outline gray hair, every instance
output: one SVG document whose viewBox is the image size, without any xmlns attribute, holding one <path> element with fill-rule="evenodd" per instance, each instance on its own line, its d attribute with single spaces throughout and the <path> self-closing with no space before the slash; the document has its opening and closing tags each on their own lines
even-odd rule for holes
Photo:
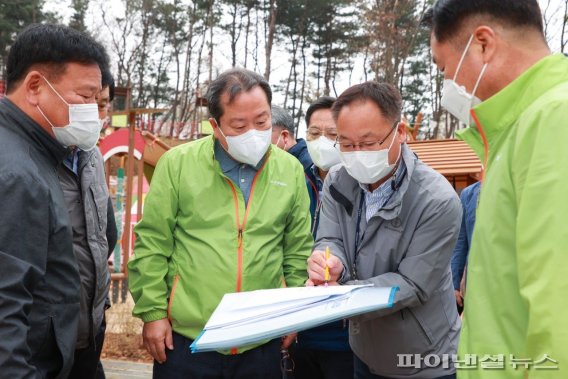
<svg viewBox="0 0 568 379">
<path fill-rule="evenodd" d="M 211 116 L 219 122 L 219 120 L 225 111 L 222 108 L 220 98 L 224 92 L 229 93 L 229 103 L 232 102 L 237 95 L 242 92 L 247 92 L 257 86 L 261 88 L 266 95 L 268 104 L 271 105 L 272 95 L 270 86 L 266 80 L 260 75 L 249 70 L 238 68 L 234 68 L 220 74 L 209 86 L 206 97 L 208 102 L 208 108 Z"/>
<path fill-rule="evenodd" d="M 281 107 L 273 105 L 272 108 L 272 126 L 280 127 L 288 130 L 291 135 L 295 137 L 295 132 L 296 128 L 292 117 L 288 111 Z"/>
</svg>

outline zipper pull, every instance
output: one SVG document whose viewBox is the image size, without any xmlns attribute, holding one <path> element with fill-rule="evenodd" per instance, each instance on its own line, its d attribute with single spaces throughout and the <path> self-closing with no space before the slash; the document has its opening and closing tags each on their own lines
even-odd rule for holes
<svg viewBox="0 0 568 379">
<path fill-rule="evenodd" d="M 240 228 L 238 230 L 238 246 L 239 248 L 242 247 L 243 234 L 243 230 L 244 229 Z"/>
</svg>

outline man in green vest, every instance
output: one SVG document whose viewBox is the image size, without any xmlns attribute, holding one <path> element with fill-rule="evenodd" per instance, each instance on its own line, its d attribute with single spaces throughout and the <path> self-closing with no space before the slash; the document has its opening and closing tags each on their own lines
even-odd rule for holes
<svg viewBox="0 0 568 379">
<path fill-rule="evenodd" d="M 460 135 L 480 156 L 485 168 L 476 222 L 469 258 L 465 314 L 458 355 L 458 378 L 568 378 L 568 307 L 565 300 L 568 289 L 568 239 L 566 190 L 568 186 L 568 60 L 563 54 L 552 54 L 545 40 L 541 12 L 537 0 L 438 0 L 424 19 L 431 28 L 431 44 L 433 59 L 445 76 L 441 105 L 469 126 Z"/>
<path fill-rule="evenodd" d="M 145 346 L 155 360 L 153 378 L 280 378 L 280 339 L 251 346 L 236 347 L 227 351 L 191 354 L 188 346 L 195 340 L 225 293 L 289 286 L 303 286 L 307 278 L 307 260 L 313 243 L 310 231 L 309 201 L 302 166 L 294 157 L 271 145 L 271 88 L 261 76 L 243 69 L 233 69 L 222 74 L 209 85 L 207 98 L 214 135 L 176 147 L 167 152 L 159 161 L 144 206 L 144 216 L 136 228 L 135 257 L 129 263 L 129 284 L 135 303 L 133 314 L 144 321 L 143 337 Z"/>
</svg>

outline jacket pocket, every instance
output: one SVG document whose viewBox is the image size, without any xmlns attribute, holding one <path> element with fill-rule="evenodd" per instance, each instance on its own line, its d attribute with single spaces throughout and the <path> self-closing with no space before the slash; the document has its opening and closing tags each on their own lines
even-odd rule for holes
<svg viewBox="0 0 568 379">
<path fill-rule="evenodd" d="M 31 315 L 30 318 L 30 327 L 28 337 L 28 344 L 32 351 L 32 355 L 36 355 L 41 356 L 43 352 L 50 350 L 50 346 L 55 342 L 53 327 L 53 321 L 51 316 L 44 314 L 41 320 L 33 320 Z"/>
<path fill-rule="evenodd" d="M 93 203 L 93 210 L 95 219 L 97 223 L 96 228 L 99 233 L 106 229 L 107 220 L 108 197 L 108 193 L 105 185 L 91 185 L 90 190 L 92 195 Z"/>
<path fill-rule="evenodd" d="M 413 310 L 409 308 L 405 308 L 401 310 L 401 314 L 407 325 L 413 328 L 416 332 L 417 336 L 421 337 L 428 345 L 432 345 L 433 340 L 432 337 L 425 326 L 413 311 Z"/>
</svg>

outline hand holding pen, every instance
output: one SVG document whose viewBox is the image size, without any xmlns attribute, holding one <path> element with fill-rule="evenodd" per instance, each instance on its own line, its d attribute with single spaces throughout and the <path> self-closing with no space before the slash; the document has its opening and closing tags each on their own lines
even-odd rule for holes
<svg viewBox="0 0 568 379">
<path fill-rule="evenodd" d="M 342 263 L 337 256 L 334 255 L 328 246 L 325 251 L 321 250 L 316 250 L 312 252 L 312 254 L 308 260 L 308 272 L 309 278 L 305 285 L 312 286 L 325 285 L 327 281 L 327 285 L 337 285 L 337 280 L 339 279 L 344 268 Z"/>
</svg>

